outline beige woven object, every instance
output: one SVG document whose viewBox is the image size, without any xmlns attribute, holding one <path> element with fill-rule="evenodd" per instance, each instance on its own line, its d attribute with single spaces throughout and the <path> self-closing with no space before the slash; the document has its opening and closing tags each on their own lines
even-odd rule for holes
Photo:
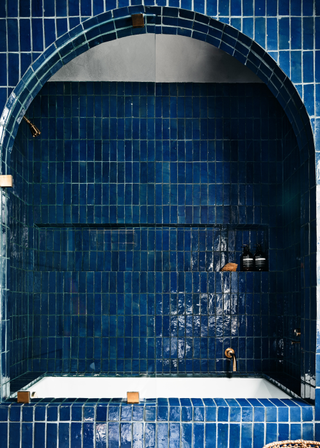
<svg viewBox="0 0 320 448">
<path fill-rule="evenodd" d="M 264 446 L 263 448 L 311 448 L 320 447 L 320 442 L 312 441 L 296 440 L 294 441 L 282 441 L 270 443 Z"/>
</svg>

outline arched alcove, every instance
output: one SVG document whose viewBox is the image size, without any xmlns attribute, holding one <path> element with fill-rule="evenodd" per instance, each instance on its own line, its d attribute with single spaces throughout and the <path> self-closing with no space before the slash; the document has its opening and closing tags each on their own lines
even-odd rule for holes
<svg viewBox="0 0 320 448">
<path fill-rule="evenodd" d="M 45 51 L 41 57 L 37 60 L 22 79 L 12 94 L 7 104 L 0 123 L 1 128 L 2 156 L 3 166 L 9 174 L 13 168 L 9 157 L 14 146 L 20 148 L 22 156 L 28 158 L 27 151 L 33 154 L 30 173 L 20 170 L 20 178 L 16 178 L 15 193 L 19 199 L 27 203 L 25 185 L 30 189 L 42 189 L 46 188 L 47 202 L 41 211 L 35 199 L 41 196 L 34 195 L 33 208 L 32 212 L 27 218 L 18 216 L 19 203 L 13 199 L 13 209 L 18 214 L 13 218 L 15 229 L 12 233 L 18 242 L 15 247 L 22 247 L 24 243 L 21 238 L 23 226 L 32 226 L 37 223 L 37 229 L 32 231 L 31 235 L 37 239 L 37 252 L 38 267 L 35 273 L 32 267 L 24 270 L 32 273 L 32 290 L 29 290 L 28 279 L 17 292 L 19 299 L 27 291 L 34 310 L 39 306 L 54 307 L 55 313 L 45 312 L 45 319 L 41 322 L 42 316 L 32 317 L 33 329 L 40 329 L 48 323 L 50 328 L 50 314 L 63 315 L 54 298 L 58 294 L 63 293 L 65 307 L 69 303 L 80 316 L 83 312 L 79 298 L 87 286 L 82 284 L 79 275 L 80 270 L 75 269 L 76 263 L 70 271 L 77 272 L 75 280 L 71 275 L 64 278 L 64 282 L 69 281 L 68 289 L 59 292 L 58 279 L 61 275 L 55 265 L 54 274 L 45 269 L 45 276 L 41 272 L 43 264 L 48 267 L 47 260 L 42 258 L 47 256 L 50 251 L 54 252 L 54 236 L 58 231 L 61 238 L 70 245 L 64 252 L 72 252 L 77 250 L 75 239 L 80 232 L 87 232 L 76 227 L 83 224 L 89 228 L 89 235 L 92 228 L 95 234 L 94 238 L 109 238 L 106 231 L 102 230 L 106 224 L 118 224 L 116 240 L 128 247 L 133 243 L 131 232 L 126 232 L 124 241 L 120 241 L 122 237 L 121 231 L 122 225 L 129 224 L 130 229 L 136 229 L 132 224 L 152 225 L 156 235 L 158 223 L 161 229 L 161 239 L 167 238 L 164 234 L 167 228 L 170 236 L 170 229 L 179 230 L 179 225 L 182 229 L 193 224 L 199 234 L 203 231 L 207 232 L 207 227 L 219 229 L 217 236 L 222 242 L 225 237 L 223 232 L 237 232 L 256 234 L 251 241 L 257 241 L 259 233 L 263 235 L 264 241 L 268 241 L 268 252 L 278 258 L 270 258 L 270 272 L 251 276 L 227 274 L 212 271 L 213 275 L 206 276 L 206 283 L 209 289 L 204 292 L 201 285 L 202 278 L 201 271 L 190 280 L 185 277 L 184 286 L 189 293 L 188 284 L 191 280 L 192 285 L 199 284 L 197 293 L 199 302 L 193 306 L 201 307 L 200 294 L 211 294 L 223 302 L 215 303 L 217 307 L 222 306 L 225 295 L 241 297 L 242 292 L 248 293 L 245 306 L 254 308 L 259 306 L 259 311 L 247 313 L 250 317 L 239 312 L 233 313 L 239 317 L 237 324 L 240 329 L 237 334 L 239 350 L 243 350 L 244 338 L 248 338 L 252 345 L 248 361 L 247 356 L 242 358 L 244 370 L 252 372 L 256 370 L 263 371 L 264 367 L 264 355 L 266 348 L 262 346 L 252 347 L 258 339 L 263 345 L 264 325 L 266 321 L 270 331 L 272 320 L 277 314 L 281 316 L 276 326 L 277 334 L 268 334 L 269 345 L 268 354 L 272 351 L 273 361 L 278 360 L 278 364 L 286 363 L 285 372 L 288 376 L 300 382 L 299 374 L 309 376 L 303 383 L 302 395 L 308 398 L 314 398 L 312 389 L 313 383 L 312 370 L 314 370 L 314 362 L 312 358 L 313 349 L 312 344 L 306 349 L 307 355 L 301 362 L 301 372 L 296 362 L 298 353 L 297 346 L 290 347 L 292 326 L 300 325 L 306 333 L 308 327 L 310 340 L 315 341 L 315 329 L 308 316 L 302 314 L 301 321 L 293 320 L 293 312 L 298 311 L 296 299 L 302 295 L 302 290 L 308 294 L 311 289 L 308 280 L 304 285 L 298 284 L 289 287 L 291 277 L 298 278 L 301 264 L 306 265 L 314 254 L 313 246 L 314 241 L 308 242 L 307 246 L 303 246 L 300 238 L 304 239 L 309 237 L 313 231 L 310 227 L 315 206 L 312 200 L 312 188 L 314 191 L 314 177 L 313 142 L 310 124 L 306 111 L 293 85 L 267 53 L 260 47 L 246 36 L 229 26 L 204 16 L 191 12 L 173 8 L 141 7 L 131 7 L 109 12 L 88 20 L 61 38 Z M 280 115 L 285 132 L 280 136 L 283 141 L 287 140 L 291 145 L 283 145 L 277 156 L 272 153 L 273 149 L 272 145 L 265 147 L 263 152 L 259 143 L 259 158 L 262 153 L 264 157 L 259 161 L 260 177 L 264 176 L 263 170 L 264 164 L 268 163 L 268 183 L 275 183 L 280 188 L 268 189 L 268 211 L 264 210 L 264 204 L 254 203 L 250 204 L 250 188 L 246 193 L 248 207 L 256 207 L 257 213 L 261 213 L 261 219 L 257 220 L 245 217 L 241 222 L 241 211 L 237 208 L 237 216 L 232 218 L 232 206 L 241 207 L 241 203 L 233 204 L 225 204 L 221 198 L 211 206 L 217 206 L 222 208 L 214 211 L 216 219 L 202 221 L 199 203 L 199 218 L 195 219 L 195 208 L 192 212 L 192 217 L 190 221 L 187 213 L 179 220 L 179 203 L 173 205 L 177 210 L 177 217 L 172 219 L 173 210 L 170 210 L 170 218 L 163 217 L 158 221 L 156 217 L 149 222 L 147 207 L 157 205 L 146 203 L 145 218 L 141 219 L 142 208 L 139 212 L 139 222 L 135 221 L 132 217 L 126 221 L 125 208 L 123 218 L 120 214 L 120 206 L 116 211 L 112 209 L 113 205 L 125 206 L 125 204 L 114 204 L 110 202 L 108 214 L 103 219 L 103 210 L 100 218 L 81 219 L 81 200 L 79 200 L 79 208 L 75 212 L 79 220 L 73 219 L 72 208 L 66 213 L 64 207 L 64 196 L 62 201 L 58 194 L 62 194 L 57 181 L 53 200 L 49 188 L 49 178 L 44 178 L 50 172 L 45 170 L 44 165 L 41 166 L 41 178 L 39 182 L 32 181 L 31 170 L 33 176 L 37 176 L 39 167 L 38 162 L 43 162 L 47 157 L 47 162 L 59 163 L 59 157 L 51 161 L 50 144 L 50 130 L 48 134 L 48 147 L 46 151 L 42 146 L 42 160 L 39 155 L 36 139 L 30 149 L 24 148 L 22 142 L 26 135 L 20 134 L 19 141 L 15 141 L 18 128 L 23 116 L 33 100 L 37 101 L 37 96 L 43 86 L 47 89 L 46 94 L 55 98 L 67 92 L 58 90 L 50 94 L 50 88 L 46 84 L 47 80 L 63 65 L 78 55 L 99 44 L 135 34 L 136 33 L 152 33 L 175 34 L 204 41 L 224 51 L 245 65 L 263 81 L 280 104 L 286 115 Z M 42 371 L 47 370 L 70 371 L 70 365 L 64 370 L 64 362 L 70 358 L 70 348 L 63 347 L 63 340 L 58 341 L 53 330 L 52 334 L 48 332 L 45 347 L 41 346 L 41 333 L 36 333 L 32 348 L 32 356 L 21 361 L 15 374 L 21 374 L 21 368 Z M 230 167 L 240 163 L 244 168 L 250 154 L 250 161 L 253 169 L 256 155 L 253 148 L 246 148 L 244 153 L 239 152 L 239 146 L 235 150 L 230 143 L 228 150 Z M 119 308 L 125 305 L 125 289 L 122 290 L 121 280 L 109 276 L 109 282 L 116 282 L 118 290 L 109 289 L 109 311 L 114 293 L 123 296 L 117 304 Z M 145 13 L 145 29 L 132 29 L 131 15 L 137 12 Z M 169 292 L 174 294 L 181 291 L 172 292 L 172 282 L 178 283 L 179 279 L 174 277 L 168 269 L 162 279 L 163 283 L 168 283 L 168 290 L 160 290 L 163 297 Z M 231 332 L 226 339 L 220 338 L 217 346 L 215 356 L 223 363 L 222 347 L 233 340 Z M 255 334 L 240 333 L 246 326 L 245 319 L 252 319 L 249 328 L 259 327 L 259 334 L 260 338 L 255 339 Z M 58 356 L 50 357 L 59 364 L 53 366 L 45 356 L 41 361 L 41 353 L 50 353 L 51 349 L 55 353 L 63 353 L 58 362 Z M 150 294 L 147 289 L 139 291 L 141 302 L 136 306 L 147 307 L 148 301 L 144 296 Z M 269 110 L 273 113 L 275 109 L 280 113 L 280 107 L 277 109 L 276 101 L 270 99 L 265 90 L 265 95 L 262 99 L 273 105 Z M 216 88 L 211 91 L 207 91 L 206 95 L 192 93 L 192 97 L 197 97 L 215 98 Z M 17 346 L 22 339 L 31 349 L 27 341 L 30 336 L 24 327 L 24 333 L 22 338 L 17 337 Z M 270 120 L 266 129 L 261 128 L 258 132 L 273 133 L 272 123 L 277 123 Z M 139 184 L 152 184 L 148 180 L 148 174 L 141 183 L 142 167 L 139 166 L 140 173 Z M 201 164 L 202 160 L 188 160 L 185 149 L 183 163 L 193 162 Z M 126 162 L 126 158 L 113 160 L 109 153 L 108 163 L 119 162 Z M 290 229 L 288 237 L 294 236 L 298 238 L 291 242 L 286 240 L 286 228 Z M 300 203 L 305 200 L 309 207 L 304 207 L 302 216 L 300 216 Z M 309 173 L 309 180 L 305 182 L 299 177 L 305 172 Z M 18 174 L 18 168 L 19 158 L 15 158 L 14 172 Z M 293 297 L 291 310 L 285 309 L 286 305 L 290 303 L 289 294 Z M 55 135 L 59 132 L 59 125 L 52 123 Z M 231 189 L 233 183 L 230 176 L 225 184 Z M 274 118 L 263 115 L 261 105 L 259 119 Z M 192 366 L 190 371 L 199 374 L 202 370 Z M 258 361 L 259 369 L 255 364 L 255 352 L 259 351 Z M 254 301 L 254 297 L 258 292 L 255 288 L 259 288 L 259 303 Z M 263 300 L 267 301 L 269 310 L 263 311 Z M 54 118 L 62 125 L 63 118 L 54 114 Z M 290 253 L 294 253 L 293 261 L 288 264 L 286 259 L 290 257 Z M 117 142 L 116 153 L 120 148 L 125 154 L 125 141 L 122 149 Z M 81 150 L 81 145 L 74 149 L 72 145 L 66 151 Z M 79 368 L 79 362 L 73 369 L 83 371 L 89 367 Z M 96 283 L 90 283 L 89 287 L 94 289 L 88 293 L 93 294 Z M 311 267 L 305 266 L 307 274 L 311 277 Z M 164 301 L 170 298 L 162 298 L 162 306 L 171 306 Z M 148 368 L 142 367 L 139 373 L 148 373 Z M 30 251 L 30 267 L 35 262 Z M 197 140 L 194 135 L 189 135 L 188 141 Z M 244 92 L 237 91 L 237 96 L 244 98 Z M 214 162 L 221 163 L 227 160 L 215 158 Z M 229 98 L 235 93 L 230 90 L 225 98 Z M 228 370 L 225 362 L 223 368 L 215 369 L 221 371 Z M 67 94 L 71 96 L 72 86 L 68 86 Z M 310 294 L 311 300 L 310 305 L 315 304 L 315 298 Z M 37 353 L 37 363 L 32 359 L 33 353 Z M 59 173 L 59 164 L 55 172 L 55 181 Z M 114 190 L 114 197 L 119 196 L 119 186 L 118 190 Z M 300 302 L 298 308 L 305 309 L 305 304 Z M 86 203 L 86 214 L 92 204 Z M 39 283 L 42 288 L 47 288 L 48 292 L 44 294 L 44 289 L 39 290 Z M 251 91 L 248 96 L 253 99 L 255 93 Z M 111 86 L 108 84 L 108 95 L 111 95 Z M 255 118 L 253 113 L 249 118 L 254 123 Z M 277 164 L 281 152 L 281 167 Z M 286 303 L 279 299 L 287 295 Z M 74 94 L 81 96 L 83 92 L 79 90 Z M 78 162 L 92 162 L 87 158 Z M 94 188 L 95 182 L 90 180 L 89 184 Z M 210 203 L 203 203 L 204 207 L 211 207 Z M 102 294 L 102 283 L 97 294 Z M 18 323 L 20 310 L 15 315 Z M 91 94 L 104 95 L 93 90 Z M 279 195 L 283 195 L 283 201 L 278 201 Z M 185 245 L 182 252 L 189 252 Z M 286 265 L 285 269 L 281 271 L 281 264 Z M 214 166 L 217 174 L 217 169 L 223 164 Z M 40 185 L 43 179 L 47 187 Z M 125 274 L 123 274 L 123 284 L 125 288 Z M 266 281 L 268 291 L 263 290 Z M 146 92 L 143 96 L 147 98 L 150 92 Z M 260 180 L 256 179 L 255 184 L 260 185 Z M 113 325 L 111 317 L 107 324 Z M 284 180 L 284 185 L 280 185 L 280 179 Z M 268 214 L 267 221 L 262 213 Z M 136 162 L 131 155 L 130 162 Z M 153 280 L 156 286 L 157 274 Z M 227 218 L 223 213 L 228 209 Z M 110 173 L 114 165 L 109 165 Z M 150 278 L 146 274 L 145 283 Z M 87 262 L 81 259 L 82 266 Z M 274 180 L 272 169 L 274 161 Z M 115 96 L 120 97 L 117 89 Z M 85 150 L 87 155 L 89 150 L 87 146 Z M 81 196 L 81 187 L 77 192 Z M 142 239 L 146 235 L 139 233 Z M 114 270 L 105 265 L 105 269 Z M 55 320 L 54 328 L 59 324 Z M 78 334 L 80 343 L 82 334 Z M 220 247 L 219 252 L 226 252 Z M 154 294 L 158 293 L 155 285 Z M 108 121 L 111 130 L 112 122 Z M 254 127 L 250 130 L 254 135 Z M 169 152 L 174 150 L 168 146 Z M 171 158 L 169 162 L 177 162 Z M 88 263 L 88 271 L 92 272 Z M 162 354 L 166 350 L 162 346 Z M 161 162 L 167 162 L 162 157 Z M 83 233 L 81 238 L 87 238 Z M 239 306 L 245 305 L 239 301 Z M 113 196 L 109 193 L 110 201 Z M 18 281 L 17 275 L 13 280 Z M 224 135 L 224 142 L 228 136 Z M 146 158 L 150 157 L 146 151 Z M 188 306 L 186 300 L 183 305 Z M 201 312 L 198 319 L 202 319 Z M 123 373 L 125 369 L 118 369 Z M 178 301 L 177 297 L 171 299 Z M 209 157 L 206 162 L 211 162 Z M 281 334 L 284 329 L 286 334 Z M 170 140 L 170 136 L 164 140 Z M 56 152 L 62 149 L 56 148 Z M 70 162 L 64 158 L 64 162 Z M 139 163 L 145 161 L 139 159 Z M 270 234 L 270 226 L 273 230 Z M 19 263 L 23 263 L 20 257 Z M 42 304 L 42 298 L 46 303 Z M 164 369 L 161 373 L 167 373 Z M 286 173 L 283 178 L 282 172 Z M 131 192 L 132 198 L 135 193 Z M 193 200 L 192 206 L 196 205 Z M 197 338 L 198 334 L 192 335 Z M 183 373 L 188 372 L 187 368 Z M 238 129 L 240 131 L 239 120 Z M 116 138 L 111 140 L 121 140 Z M 163 200 L 160 205 L 164 205 Z M 145 119 L 148 117 L 139 117 Z M 222 93 L 219 98 L 223 97 Z M 25 149 L 26 153 L 22 154 Z"/>
</svg>

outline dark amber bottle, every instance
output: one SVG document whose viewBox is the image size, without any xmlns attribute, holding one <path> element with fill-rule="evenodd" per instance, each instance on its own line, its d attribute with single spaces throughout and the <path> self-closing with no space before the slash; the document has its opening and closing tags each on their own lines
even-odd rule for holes
<svg viewBox="0 0 320 448">
<path fill-rule="evenodd" d="M 245 245 L 240 260 L 240 270 L 243 271 L 253 271 L 254 269 L 254 258 L 252 254 L 249 249 L 249 245 Z"/>
<path fill-rule="evenodd" d="M 268 269 L 268 267 L 267 258 L 265 254 L 262 250 L 261 244 L 257 244 L 256 251 L 254 257 L 254 266 L 256 271 L 267 271 Z"/>
</svg>

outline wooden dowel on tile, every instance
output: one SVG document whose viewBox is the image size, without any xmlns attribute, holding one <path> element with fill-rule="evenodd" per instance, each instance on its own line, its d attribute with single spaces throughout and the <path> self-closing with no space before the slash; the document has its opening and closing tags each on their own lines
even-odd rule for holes
<svg viewBox="0 0 320 448">
<path fill-rule="evenodd" d="M 134 14 L 131 16 L 132 20 L 132 24 L 133 28 L 144 28 L 144 18 L 143 14 Z"/>
<path fill-rule="evenodd" d="M 30 391 L 18 391 L 17 394 L 17 402 L 20 403 L 30 403 Z"/>
<path fill-rule="evenodd" d="M 0 175 L 0 187 L 4 188 L 8 187 L 12 187 L 13 185 L 13 180 L 12 175 Z"/>
<path fill-rule="evenodd" d="M 127 392 L 127 403 L 134 404 L 135 404 L 139 403 L 139 392 Z"/>
</svg>

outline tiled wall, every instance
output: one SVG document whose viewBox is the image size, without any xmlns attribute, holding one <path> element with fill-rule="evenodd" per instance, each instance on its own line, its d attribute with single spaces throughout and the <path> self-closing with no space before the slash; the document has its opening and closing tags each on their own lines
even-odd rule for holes
<svg viewBox="0 0 320 448">
<path fill-rule="evenodd" d="M 307 387 L 315 383 L 315 367 L 316 298 L 315 255 L 315 178 L 313 146 L 309 152 L 310 135 L 307 124 L 303 118 L 303 108 L 295 108 L 296 100 L 294 90 L 289 97 L 294 101 L 285 100 L 289 83 L 275 70 L 270 72 L 264 65 L 268 55 L 235 31 L 239 30 L 260 44 L 278 63 L 295 84 L 311 118 L 317 152 L 319 147 L 318 136 L 318 82 L 319 60 L 317 56 L 319 19 L 319 6 L 317 2 L 303 1 L 280 2 L 274 0 L 258 1 L 207 2 L 182 0 L 179 6 L 217 18 L 220 23 L 229 23 L 233 28 L 227 28 L 221 37 L 221 31 L 205 35 L 208 30 L 200 17 L 183 11 L 183 24 L 179 22 L 179 33 L 204 40 L 209 40 L 222 48 L 244 62 L 262 77 L 283 104 L 298 137 L 300 160 L 292 159 L 299 164 L 294 167 L 291 158 L 286 161 L 284 168 L 300 167 L 294 176 L 284 174 L 286 185 L 294 197 L 298 197 L 293 187 L 296 183 L 293 179 L 300 178 L 300 197 L 302 225 L 300 236 L 302 242 L 299 263 L 302 268 L 301 291 L 302 368 Z M 74 37 L 78 31 L 73 28 L 87 18 L 117 7 L 128 6 L 127 0 L 117 3 L 113 0 L 91 2 L 84 0 L 80 3 L 66 0 L 22 2 L 11 0 L 0 4 L 0 57 L 2 69 L 0 76 L 0 101 L 3 106 L 9 95 L 29 66 L 55 39 L 71 29 Z M 43 73 L 52 67 L 52 60 L 43 68 L 41 57 L 37 66 L 43 69 L 38 78 L 30 70 L 16 91 L 19 102 L 8 124 L 9 131 L 1 142 L 6 150 L 2 154 L 2 172 L 10 171 L 16 162 L 10 165 L 9 155 L 18 126 L 15 120 L 19 114 L 20 104 L 28 107 L 33 95 L 32 90 L 39 79 L 41 85 Z M 299 296 L 298 282 L 290 283 L 291 273 L 297 278 L 298 268 L 293 266 L 284 273 L 282 301 L 275 295 L 270 296 L 270 308 L 275 312 L 285 312 L 284 319 L 280 324 L 285 325 L 288 345 L 295 320 L 290 318 L 294 313 L 296 302 L 293 298 Z M 89 30 L 85 48 L 81 46 L 81 36 L 78 41 L 79 46 L 63 48 L 63 38 L 57 45 L 61 53 L 61 60 L 66 61 L 82 51 L 102 41 L 95 29 Z M 12 414 L 10 433 L 12 438 L 9 443 L 16 444 L 20 428 L 27 445 L 32 446 L 32 441 L 28 435 L 34 428 L 33 424 L 15 423 L 21 418 L 20 412 Z M 280 424 L 263 426 L 266 430 L 264 441 L 272 441 L 283 436 L 300 437 L 299 424 L 293 423 L 293 433 Z M 2 334 L 1 385 L 8 384 L 8 357 L 7 320 L 2 319 L 1 328 Z M 286 370 L 291 374 L 297 371 L 297 364 L 289 362 L 292 357 L 298 360 L 296 345 L 283 352 L 286 343 L 279 333 L 276 340 L 278 355 L 285 353 Z M 157 32 L 176 32 L 177 20 L 173 9 L 167 9 L 164 13 L 166 21 L 157 27 Z M 250 436 L 238 446 L 252 447 L 263 440 L 258 435 L 262 428 L 256 423 L 250 427 L 244 426 L 245 434 L 255 430 L 256 443 Z M 11 310 L 15 309 L 17 321 L 28 323 L 25 312 L 16 307 L 18 300 L 24 300 L 26 294 L 21 294 L 17 285 L 16 304 L 10 304 Z M 63 211 L 49 203 L 45 213 L 57 220 L 68 215 L 71 210 Z M 289 232 L 287 240 L 285 231 L 282 239 L 289 254 L 296 253 L 294 230 Z M 8 277 L 1 279 L 2 318 L 6 315 Z M 19 356 L 11 353 L 14 357 L 11 363 L 15 375 L 24 364 L 24 349 Z M 23 346 L 26 332 L 15 331 L 15 347 Z M 8 258 L 6 238 L 2 239 L 2 266 L 6 265 Z M 112 39 L 126 35 L 126 31 L 121 29 L 119 19 L 116 31 L 105 39 Z M 118 443 L 120 425 L 116 424 L 111 430 L 110 435 Z M 167 2 L 157 1 L 158 5 L 178 7 L 176 0 Z M 297 214 L 283 224 L 295 228 Z M 280 275 L 270 276 L 272 285 L 279 285 Z M 221 425 L 221 438 L 211 440 L 226 444 L 228 439 L 223 439 L 224 429 Z M 150 16 L 148 32 L 156 32 L 156 28 Z M 317 387 L 320 383 L 319 355 L 317 355 Z M 7 421 L 0 428 L 2 436 L 7 437 Z M 249 42 L 250 50 L 256 53 L 247 60 L 246 46 Z M 87 427 L 82 426 L 76 429 L 81 436 L 87 433 Z M 311 439 L 312 430 L 306 429 L 302 435 Z M 316 400 L 316 411 L 315 418 L 319 418 L 319 407 Z M 7 106 L 15 105 L 15 100 L 12 96 Z M 92 446 L 90 435 L 84 446 Z M 49 434 L 55 434 L 56 427 L 50 427 Z M 1 221 L 8 232 L 4 214 Z M 53 54 L 51 49 L 44 58 L 50 58 Z M 289 205 L 293 202 L 290 198 L 282 202 Z M 6 396 L 7 388 L 2 388 L 1 395 Z M 115 11 L 115 18 L 122 16 L 120 11 Z M 292 295 L 287 292 L 288 283 L 292 289 Z M 65 430 L 70 431 L 71 427 L 63 427 L 60 434 Z M 271 236 L 269 242 L 271 249 L 274 241 Z M 62 62 L 56 57 L 57 66 Z M 12 266 L 19 266 L 15 259 Z M 20 183 L 21 190 L 27 185 Z M 3 121 L 7 127 L 6 114 Z M 3 211 L 7 205 L 3 200 Z M 4 123 L 0 121 L 0 131 Z M 50 132 L 55 132 L 54 124 Z M 307 391 L 305 396 L 313 396 Z M 159 18 L 162 12 L 158 7 Z M 289 255 L 286 260 L 295 258 Z M 86 24 L 85 29 L 93 25 Z"/>
<path fill-rule="evenodd" d="M 208 85 L 177 84 L 69 83 L 64 84 L 49 83 L 35 102 L 38 108 L 30 108 L 30 113 L 42 129 L 42 137 L 35 142 L 33 151 L 34 219 L 36 224 L 97 224 L 101 223 L 184 224 L 264 224 L 276 215 L 277 197 L 275 187 L 281 180 L 281 168 L 277 165 L 282 150 L 283 118 L 278 116 L 281 110 L 266 88 L 248 85 Z M 270 202 L 262 201 L 265 196 L 271 196 Z"/>
<path fill-rule="evenodd" d="M 282 152 L 292 150 L 294 139 L 281 108 L 263 85 L 162 85 L 110 83 L 49 83 L 28 110 L 43 133 L 35 141 L 30 135 L 31 202 L 36 229 L 29 234 L 35 236 L 33 310 L 30 316 L 31 334 L 28 368 L 35 371 L 74 372 L 92 371 L 118 373 L 207 373 L 228 370 L 231 364 L 224 358 L 224 351 L 230 344 L 236 348 L 241 372 L 281 371 L 283 354 L 279 341 L 283 337 L 284 321 L 280 319 L 275 333 L 271 331 L 280 305 L 275 306 L 281 292 L 283 252 L 281 212 L 279 208 Z M 243 244 L 248 242 L 253 249 L 261 241 L 269 254 L 270 273 L 222 274 L 217 271 L 227 262 L 239 262 Z M 14 160 L 20 160 L 19 151 L 13 153 Z M 17 362 L 13 353 L 12 365 Z"/>
<path fill-rule="evenodd" d="M 8 396 L 10 389 L 10 375 L 9 371 L 10 367 L 10 363 L 9 354 L 10 350 L 9 327 L 9 317 L 6 305 L 9 297 L 9 278 L 8 274 L 10 270 L 10 262 L 7 255 L 8 255 L 7 250 L 10 239 L 10 228 L 8 216 L 10 202 L 8 196 L 5 191 L 1 191 L 0 198 L 1 227 L 0 248 L 3 255 L 1 259 L 0 291 L 1 303 L 0 311 L 1 315 L 1 323 L 0 328 L 1 332 L 0 341 L 1 346 L 0 355 L 0 366 L 1 370 L 0 385 L 3 395 Z"/>
<path fill-rule="evenodd" d="M 315 374 L 314 356 L 316 340 L 313 336 L 316 331 L 316 303 L 315 274 L 308 254 L 311 253 L 311 259 L 315 259 L 315 189 L 313 175 L 312 160 L 295 157 L 296 151 L 296 143 L 291 140 L 290 150 L 284 152 L 283 193 L 283 231 L 284 250 L 282 255 L 283 273 L 283 288 L 281 304 L 278 315 L 285 329 L 280 339 L 283 344 L 283 362 L 285 371 L 293 378 L 301 382 L 301 396 L 314 398 Z M 301 337 L 295 337 L 295 330 L 301 331 Z M 291 139 L 288 134 L 285 139 Z"/>
<path fill-rule="evenodd" d="M 31 335 L 29 317 L 31 312 L 33 280 L 32 281 L 33 269 L 33 243 L 32 232 L 29 231 L 30 213 L 29 184 L 30 178 L 28 156 L 28 128 L 22 126 L 16 140 L 15 149 L 16 154 L 12 160 L 12 175 L 15 180 L 13 189 L 8 191 L 10 210 L 9 215 L 10 237 L 8 240 L 10 257 L 10 267 L 9 276 L 10 290 L 8 304 L 8 314 L 10 318 L 9 345 L 11 354 L 10 363 L 10 372 L 8 379 L 19 376 L 28 370 L 28 366 L 27 362 L 29 349 L 29 338 Z"/>
</svg>

